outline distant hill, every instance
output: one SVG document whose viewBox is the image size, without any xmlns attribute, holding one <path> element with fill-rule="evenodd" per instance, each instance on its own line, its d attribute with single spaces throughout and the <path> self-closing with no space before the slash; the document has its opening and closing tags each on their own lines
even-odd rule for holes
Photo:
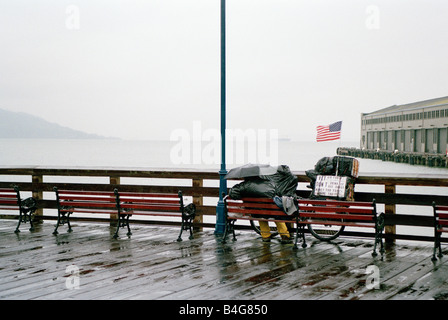
<svg viewBox="0 0 448 320">
<path fill-rule="evenodd" d="M 0 108 L 0 138 L 31 138 L 50 139 L 54 138 L 69 139 L 103 139 L 104 137 L 98 135 L 86 133 L 81 131 L 75 130 L 53 123 L 47 121 L 39 117 L 25 113 L 8 111 Z"/>
</svg>

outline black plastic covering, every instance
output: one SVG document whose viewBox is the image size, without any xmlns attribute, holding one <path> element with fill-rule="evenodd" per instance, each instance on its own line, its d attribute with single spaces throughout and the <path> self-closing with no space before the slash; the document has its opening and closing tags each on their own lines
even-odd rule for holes
<svg viewBox="0 0 448 320">
<path fill-rule="evenodd" d="M 275 196 L 294 196 L 297 188 L 298 180 L 296 176 L 292 174 L 288 166 L 286 165 L 279 165 L 276 173 L 272 175 L 255 177 L 248 177 L 242 182 L 231 188 L 228 195 L 233 199 L 240 199 L 244 197 L 265 197 L 272 198 Z"/>
</svg>

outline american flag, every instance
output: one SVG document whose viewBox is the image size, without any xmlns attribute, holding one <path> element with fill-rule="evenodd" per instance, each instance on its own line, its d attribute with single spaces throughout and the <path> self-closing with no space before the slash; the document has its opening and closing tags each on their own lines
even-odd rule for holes
<svg viewBox="0 0 448 320">
<path fill-rule="evenodd" d="M 340 139 L 341 133 L 342 121 L 338 121 L 329 125 L 321 126 L 317 126 L 317 136 L 316 141 L 318 142 L 335 140 Z"/>
</svg>

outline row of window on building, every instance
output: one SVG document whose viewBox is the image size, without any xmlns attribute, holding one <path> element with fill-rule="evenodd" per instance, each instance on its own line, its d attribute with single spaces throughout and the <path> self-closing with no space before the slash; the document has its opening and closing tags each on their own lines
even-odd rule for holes
<svg viewBox="0 0 448 320">
<path fill-rule="evenodd" d="M 369 119 L 363 119 L 362 122 L 363 125 L 377 124 L 386 123 L 400 122 L 407 121 L 411 121 L 427 119 L 431 119 L 444 118 L 448 117 L 448 109 L 440 109 L 442 110 L 425 111 L 413 113 L 397 115 L 388 116 L 379 118 Z"/>
<path fill-rule="evenodd" d="M 424 152 L 445 154 L 447 152 L 448 142 L 448 128 L 421 128 L 419 129 L 368 131 L 362 134 L 361 141 L 361 148 L 372 149 L 378 149 L 390 151 L 399 150 L 397 151 L 418 152 Z"/>
</svg>

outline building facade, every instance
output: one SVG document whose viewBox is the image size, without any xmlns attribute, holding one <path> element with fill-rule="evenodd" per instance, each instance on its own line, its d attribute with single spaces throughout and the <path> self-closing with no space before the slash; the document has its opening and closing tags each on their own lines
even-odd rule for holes
<svg viewBox="0 0 448 320">
<path fill-rule="evenodd" d="M 361 114 L 361 138 L 360 145 L 361 149 L 391 151 L 426 153 L 446 154 L 448 147 L 448 96 L 408 104 L 391 106 L 374 112 Z"/>
</svg>

